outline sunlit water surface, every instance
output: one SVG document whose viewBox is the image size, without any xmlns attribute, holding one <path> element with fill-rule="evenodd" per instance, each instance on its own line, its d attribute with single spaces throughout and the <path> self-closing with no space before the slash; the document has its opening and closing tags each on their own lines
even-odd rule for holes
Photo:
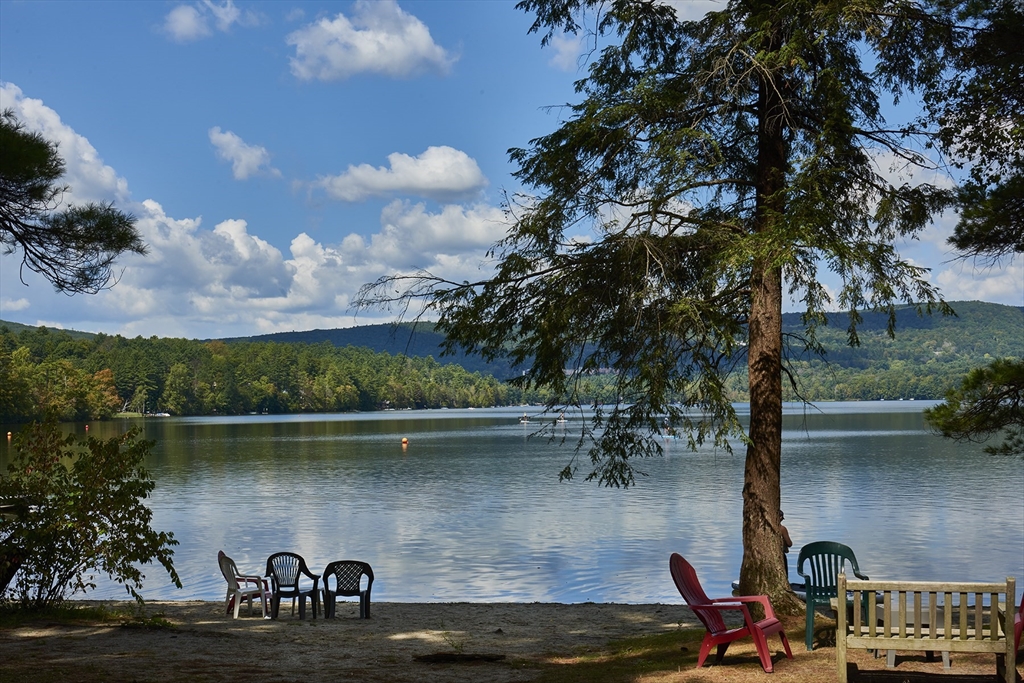
<svg viewBox="0 0 1024 683">
<path fill-rule="evenodd" d="M 688 452 L 684 441 L 663 441 L 665 456 L 638 463 L 647 475 L 627 490 L 601 488 L 580 478 L 560 484 L 557 474 L 570 460 L 580 417 L 553 427 L 557 439 L 533 435 L 540 421 L 519 425 L 520 409 L 212 418 L 152 418 L 136 421 L 157 444 L 147 465 L 158 484 L 150 503 L 156 529 L 171 531 L 179 542 L 173 558 L 184 587 L 176 590 L 157 565 L 146 569 L 145 598 L 223 600 L 225 586 L 216 563 L 217 550 L 224 549 L 245 573 L 263 573 L 267 556 L 282 549 L 300 553 L 317 574 L 333 559 L 360 559 L 375 569 L 375 601 L 522 601 L 647 603 L 680 600 L 667 570 L 669 553 L 680 552 L 692 562 L 709 594 L 727 594 L 740 568 L 743 450 Z M 921 417 L 924 402 L 824 403 L 813 409 L 787 405 L 782 462 L 782 500 L 794 546 L 789 572 L 795 577 L 796 550 L 814 540 L 837 540 L 852 546 L 865 573 L 879 579 L 996 581 L 1011 575 L 1024 580 L 1024 465 L 1021 460 L 988 456 L 977 446 L 956 444 L 930 434 Z M 105 438 L 127 428 L 127 420 L 90 424 L 90 435 Z M 90 597 L 124 597 L 123 587 L 103 583 Z M 4 465 L 10 453 L 0 448 Z"/>
</svg>

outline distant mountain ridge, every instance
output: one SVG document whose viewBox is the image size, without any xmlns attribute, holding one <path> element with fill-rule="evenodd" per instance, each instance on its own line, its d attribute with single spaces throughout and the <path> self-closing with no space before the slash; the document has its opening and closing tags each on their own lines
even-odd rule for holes
<svg viewBox="0 0 1024 683">
<path fill-rule="evenodd" d="M 906 359 L 922 358 L 921 349 L 952 347 L 969 350 L 980 358 L 986 355 L 1024 357 L 1024 308 L 976 301 L 951 302 L 957 316 L 919 315 L 913 307 L 900 307 L 897 312 L 896 341 L 889 340 L 885 333 L 888 320 L 884 313 L 863 312 L 858 329 L 862 346 L 853 349 L 845 344 L 849 319 L 846 313 L 829 313 L 829 325 L 819 330 L 819 338 L 828 351 L 828 361 L 843 367 L 864 367 L 883 355 L 892 358 L 895 350 L 887 347 L 912 347 L 913 353 L 903 354 Z M 514 374 L 508 363 L 487 363 L 477 356 L 460 353 L 450 356 L 441 356 L 443 336 L 435 331 L 434 323 L 423 323 L 380 324 L 332 329 L 317 329 L 217 339 L 225 343 L 258 342 L 319 344 L 325 342 L 340 348 L 348 346 L 367 348 L 377 352 L 414 357 L 432 357 L 441 364 L 457 364 L 471 372 L 489 373 L 503 380 Z M 799 334 L 803 329 L 800 313 L 785 313 L 783 317 L 784 333 Z M 6 326 L 13 332 L 36 329 L 30 326 L 0 320 L 0 326 Z M 64 330 L 72 337 L 94 337 L 93 333 Z M 930 349 L 928 355 L 941 353 Z"/>
<path fill-rule="evenodd" d="M 267 334 L 248 337 L 224 338 L 218 340 L 226 343 L 245 342 L 301 343 L 314 344 L 327 342 L 336 347 L 354 346 L 368 348 L 378 353 L 383 352 L 393 355 L 401 354 L 412 357 L 432 357 L 441 364 L 458 364 L 470 372 L 489 373 L 500 379 L 506 379 L 512 371 L 508 363 L 488 363 L 478 356 L 461 353 L 450 356 L 441 356 L 444 336 L 436 332 L 433 322 L 365 325 L 348 328 L 322 329 Z"/>
<path fill-rule="evenodd" d="M 375 351 L 412 356 L 431 356 L 440 363 L 456 363 L 471 371 L 490 372 L 501 379 L 513 372 L 509 366 L 501 363 L 489 364 L 476 356 L 463 354 L 447 357 L 441 357 L 442 335 L 434 331 L 433 322 L 414 324 L 409 323 L 369 325 L 349 328 L 311 330 L 222 339 L 225 343 L 262 341 L 281 343 L 329 343 L 341 347 L 349 345 L 370 348 Z M 944 335 L 969 336 L 971 345 L 978 344 L 972 329 L 1009 326 L 1008 333 L 1012 335 L 1016 327 L 1018 343 L 1015 355 L 1024 355 L 1024 308 L 976 301 L 951 302 L 956 316 L 942 316 L 937 313 L 921 315 L 911 306 L 899 307 L 896 317 L 896 335 L 918 331 L 932 331 Z M 886 313 L 861 312 L 862 322 L 856 326 L 863 346 L 859 349 L 844 348 L 849 320 L 848 313 L 832 313 L 828 315 L 829 325 L 819 331 L 819 336 L 834 343 L 826 344 L 831 354 L 843 357 L 865 351 L 871 339 L 885 336 L 889 318 Z M 804 329 L 800 313 L 784 313 L 782 330 L 786 333 L 798 333 Z"/>
</svg>

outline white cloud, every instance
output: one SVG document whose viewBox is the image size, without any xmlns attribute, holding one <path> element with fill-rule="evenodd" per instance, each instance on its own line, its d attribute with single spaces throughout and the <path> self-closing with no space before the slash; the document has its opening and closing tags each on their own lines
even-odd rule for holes
<svg viewBox="0 0 1024 683">
<path fill-rule="evenodd" d="M 2 311 L 18 311 L 27 309 L 30 305 L 28 299 L 24 298 L 20 298 L 15 300 L 7 299 L 0 299 L 0 315 L 2 315 Z"/>
<path fill-rule="evenodd" d="M 372 236 L 368 253 L 373 261 L 380 263 L 392 271 L 419 268 L 432 269 L 446 265 L 450 266 L 466 255 L 479 256 L 507 233 L 507 220 L 502 211 L 494 207 L 483 205 L 468 208 L 455 205 L 447 205 L 438 213 L 428 213 L 422 203 L 412 204 L 397 199 L 385 207 L 381 214 L 381 232 Z"/>
<path fill-rule="evenodd" d="M 63 122 L 56 112 L 43 104 L 42 100 L 25 97 L 20 88 L 11 83 L 0 83 L 0 109 L 13 109 L 16 116 L 29 131 L 39 132 L 47 139 L 57 143 L 60 156 L 65 160 L 65 175 L 60 179 L 72 189 L 65 193 L 63 199 L 66 204 L 107 201 L 128 202 L 129 194 L 126 180 L 118 176 L 113 168 L 104 164 L 97 151 L 86 138 L 78 134 Z"/>
<path fill-rule="evenodd" d="M 174 40 L 180 42 L 189 42 L 211 35 L 211 31 L 207 23 L 205 15 L 193 5 L 180 5 L 175 7 L 166 15 L 164 23 L 164 30 Z"/>
<path fill-rule="evenodd" d="M 301 80 L 342 80 L 359 73 L 373 73 L 400 78 L 415 76 L 427 72 L 446 74 L 456 59 L 434 42 L 427 27 L 417 18 L 403 11 L 394 0 L 369 1 L 360 0 L 354 5 L 351 19 L 340 13 L 333 19 L 325 18 L 297 30 L 287 36 L 286 43 L 295 47 L 295 56 L 290 59 L 292 73 Z"/>
<path fill-rule="evenodd" d="M 562 71 L 573 72 L 579 68 L 579 58 L 583 48 L 584 37 L 580 34 L 563 34 L 554 36 L 547 45 L 555 51 L 548 63 Z"/>
<path fill-rule="evenodd" d="M 207 0 L 198 3 L 177 5 L 165 17 L 163 29 L 176 42 L 189 42 L 212 36 L 211 21 L 218 32 L 228 32 L 233 25 L 252 26 L 257 25 L 260 21 L 259 15 L 250 11 L 242 11 L 234 5 L 233 0 L 227 0 L 220 4 Z"/>
<path fill-rule="evenodd" d="M 76 199 L 114 202 L 137 217 L 136 227 L 150 251 L 146 256 L 124 255 L 119 261 L 119 281 L 113 288 L 92 296 L 68 297 L 54 292 L 42 277 L 27 271 L 28 288 L 20 284 L 17 256 L 5 257 L 0 272 L 0 291 L 3 311 L 37 311 L 37 321 L 59 320 L 68 328 L 112 333 L 206 338 L 318 327 L 342 327 L 387 319 L 385 314 L 361 314 L 357 321 L 349 307 L 360 286 L 383 275 L 423 268 L 455 281 L 480 278 L 486 249 L 505 234 L 505 215 L 497 207 L 446 205 L 433 214 L 424 205 L 395 200 L 382 209 L 378 233 L 367 236 L 344 232 L 337 243 L 327 244 L 300 232 L 291 240 L 287 254 L 252 232 L 245 220 L 224 219 L 208 230 L 200 218 L 173 218 L 155 200 L 132 201 L 126 181 L 102 162 L 94 148 L 40 101 L 26 98 L 14 84 L 0 84 L 0 107 L 12 107 L 28 129 L 41 131 L 47 138 L 61 141 Z M 425 184 L 427 193 L 445 187 L 422 180 L 423 169 L 434 169 L 431 158 L 462 159 L 462 166 L 471 169 L 469 187 L 482 187 L 483 180 L 474 162 L 455 150 L 440 148 L 415 159 L 405 157 L 374 178 L 395 190 Z M 439 163 L 441 171 L 453 164 Z M 79 195 L 79 185 L 89 190 Z"/>
<path fill-rule="evenodd" d="M 498 208 L 446 206 L 438 213 L 428 213 L 422 205 L 394 201 L 382 211 L 380 232 L 367 239 L 351 233 L 335 245 L 321 243 L 302 232 L 292 239 L 287 256 L 249 231 L 245 221 L 227 219 L 208 231 L 203 230 L 199 219 L 172 219 L 156 202 L 146 201 L 139 212 L 139 228 L 151 251 L 150 256 L 125 258 L 125 270 L 117 287 L 84 300 L 90 309 L 103 309 L 103 314 L 118 323 L 121 334 L 173 334 L 200 337 L 245 335 L 260 332 L 346 326 L 371 322 L 371 315 L 355 320 L 349 305 L 361 285 L 385 274 L 423 268 L 454 280 L 480 277 L 484 251 L 505 233 L 504 216 Z"/>
<path fill-rule="evenodd" d="M 360 201 L 372 196 L 392 196 L 398 194 L 408 194 L 437 199 L 442 201 L 470 197 L 476 194 L 487 185 L 487 181 L 475 160 L 462 151 L 446 146 L 432 146 L 416 157 L 396 152 L 388 155 L 389 167 L 373 167 L 367 164 L 351 166 L 341 175 L 320 178 L 314 185 L 325 189 L 332 198 L 350 202 Z"/>
<path fill-rule="evenodd" d="M 1018 306 L 1024 305 L 1024 260 L 1018 258 L 1000 268 L 992 268 L 978 267 L 968 261 L 957 261 L 947 264 L 932 275 L 941 288 L 946 301 L 977 300 L 995 302 Z"/>
<path fill-rule="evenodd" d="M 680 20 L 691 20 L 696 21 L 702 19 L 708 12 L 715 11 L 720 11 L 725 9 L 727 3 L 723 0 L 662 0 L 668 5 L 675 9 L 677 16 Z"/>
<path fill-rule="evenodd" d="M 232 163 L 232 171 L 235 179 L 242 180 L 261 172 L 277 177 L 281 176 L 280 171 L 270 165 L 270 154 L 264 147 L 246 144 L 239 136 L 230 131 L 223 131 L 218 127 L 213 127 L 208 132 L 210 141 L 215 147 L 218 158 Z"/>
</svg>

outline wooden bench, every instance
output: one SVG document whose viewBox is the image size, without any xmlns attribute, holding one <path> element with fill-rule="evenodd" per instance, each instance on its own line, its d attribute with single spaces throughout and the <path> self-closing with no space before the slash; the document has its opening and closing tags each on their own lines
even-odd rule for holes
<svg viewBox="0 0 1024 683">
<path fill-rule="evenodd" d="M 853 648 L 888 652 L 887 667 L 893 667 L 895 650 L 942 652 L 944 667 L 949 668 L 949 652 L 995 653 L 997 672 L 1006 683 L 1013 683 L 1015 678 L 1015 654 L 1012 621 L 1007 629 L 1007 604 L 1011 615 L 1016 604 L 1015 579 L 1009 576 L 1004 583 L 965 583 L 847 580 L 845 574 L 840 574 L 837 584 L 838 596 L 852 590 L 853 600 L 837 600 L 837 662 L 840 683 L 847 682 L 846 650 Z M 863 594 L 876 597 L 862 602 Z"/>
</svg>

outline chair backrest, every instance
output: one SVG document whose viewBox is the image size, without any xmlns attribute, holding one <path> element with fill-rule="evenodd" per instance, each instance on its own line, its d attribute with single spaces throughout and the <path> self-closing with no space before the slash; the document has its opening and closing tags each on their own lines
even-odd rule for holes
<svg viewBox="0 0 1024 683">
<path fill-rule="evenodd" d="M 709 609 L 711 602 L 703 590 L 695 571 L 690 563 L 677 553 L 673 553 L 670 557 L 670 571 L 677 588 L 688 605 L 709 631 L 714 635 L 727 630 L 723 619 L 717 610 Z"/>
<path fill-rule="evenodd" d="M 798 573 L 810 577 L 811 583 L 807 588 L 808 593 L 814 593 L 813 597 L 835 597 L 837 593 L 837 583 L 838 575 L 844 571 L 845 563 L 849 562 L 854 572 L 859 574 L 859 567 L 855 556 L 851 548 L 841 543 L 828 541 L 818 541 L 803 546 L 798 557 Z M 806 561 L 808 566 L 806 572 L 804 566 Z"/>
<path fill-rule="evenodd" d="M 230 590 L 238 590 L 238 584 L 236 578 L 238 574 L 237 567 L 234 561 L 221 550 L 218 553 L 218 563 L 223 576 L 227 582 Z"/>
<path fill-rule="evenodd" d="M 266 575 L 273 577 L 279 587 L 298 587 L 300 571 L 305 567 L 304 559 L 297 554 L 288 552 L 282 552 L 269 556 L 267 563 Z"/>
<path fill-rule="evenodd" d="M 361 591 L 361 578 L 365 575 L 368 579 L 368 587 L 372 584 L 374 577 L 371 567 L 367 562 L 343 560 L 329 563 L 324 572 L 324 587 L 329 589 L 329 579 L 333 576 L 336 582 L 336 587 L 333 591 L 336 595 L 351 596 L 358 596 Z"/>
</svg>

